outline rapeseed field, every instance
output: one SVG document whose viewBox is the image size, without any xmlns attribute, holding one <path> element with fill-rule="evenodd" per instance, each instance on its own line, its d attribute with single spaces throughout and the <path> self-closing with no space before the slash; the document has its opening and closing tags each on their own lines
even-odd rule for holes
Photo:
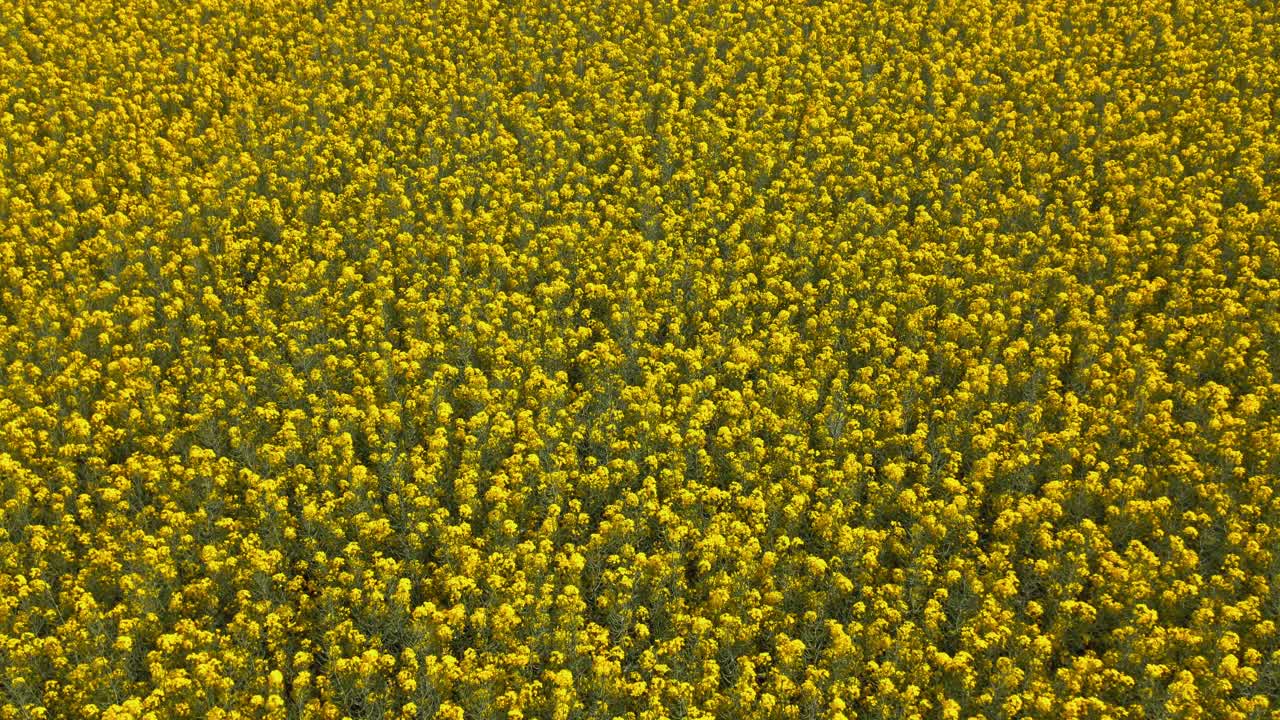
<svg viewBox="0 0 1280 720">
<path fill-rule="evenodd" d="M 1266 0 L 483 1 L 479 0 L 0 0 L 0 719 L 485 719 L 1278 720 L 1280 707 L 1280 5 Z"/>
</svg>

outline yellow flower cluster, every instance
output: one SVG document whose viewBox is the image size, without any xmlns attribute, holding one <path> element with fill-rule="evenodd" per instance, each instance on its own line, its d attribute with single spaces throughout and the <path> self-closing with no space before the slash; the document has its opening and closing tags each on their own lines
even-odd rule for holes
<svg viewBox="0 0 1280 720">
<path fill-rule="evenodd" d="M 652 2 L 16 0 L 0 8 L 0 719 L 587 718 L 1258 720 L 1280 716 L 1280 5 L 1248 0 L 863 0 Z"/>
</svg>

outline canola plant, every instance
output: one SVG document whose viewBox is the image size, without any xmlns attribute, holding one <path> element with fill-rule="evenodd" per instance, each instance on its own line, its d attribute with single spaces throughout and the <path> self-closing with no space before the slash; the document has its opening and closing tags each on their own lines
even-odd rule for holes
<svg viewBox="0 0 1280 720">
<path fill-rule="evenodd" d="M 329 0 L 3 0 L 0 16 L 0 719 L 538 719 L 1277 720 L 1280 707 L 1280 5 L 1264 0 L 595 1 Z"/>
</svg>

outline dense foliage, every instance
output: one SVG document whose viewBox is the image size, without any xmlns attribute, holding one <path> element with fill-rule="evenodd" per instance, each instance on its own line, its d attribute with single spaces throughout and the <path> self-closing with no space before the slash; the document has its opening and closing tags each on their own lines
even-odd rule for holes
<svg viewBox="0 0 1280 720">
<path fill-rule="evenodd" d="M 1246 0 L 714 2 L 201 1 L 11 0 L 0 10 L 0 718 L 1093 718 L 1280 718 L 1280 57 L 1280 8 Z"/>
</svg>

